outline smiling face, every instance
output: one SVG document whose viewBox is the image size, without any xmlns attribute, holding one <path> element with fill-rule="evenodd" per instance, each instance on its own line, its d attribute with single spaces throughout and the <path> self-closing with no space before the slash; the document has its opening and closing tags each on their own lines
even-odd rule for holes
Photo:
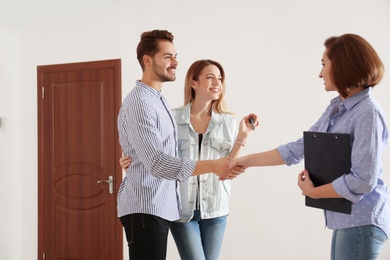
<svg viewBox="0 0 390 260">
<path fill-rule="evenodd" d="M 159 41 L 159 50 L 152 59 L 152 71 L 154 75 L 158 80 L 162 82 L 173 81 L 176 79 L 176 70 L 178 63 L 176 59 L 177 55 L 176 51 L 172 42 L 166 41 Z"/>
<path fill-rule="evenodd" d="M 204 99 L 207 101 L 218 100 L 222 91 L 222 78 L 221 73 L 218 67 L 212 64 L 210 64 L 203 69 L 196 80 L 193 80 L 192 88 L 193 88 L 196 94 L 194 99 L 200 99 L 198 98 Z"/>
<path fill-rule="evenodd" d="M 321 62 L 322 62 L 322 68 L 320 72 L 319 77 L 323 79 L 326 91 L 336 91 L 338 90 L 334 83 L 333 83 L 331 74 L 332 64 L 332 63 L 327 54 L 326 49 L 323 54 Z"/>
</svg>

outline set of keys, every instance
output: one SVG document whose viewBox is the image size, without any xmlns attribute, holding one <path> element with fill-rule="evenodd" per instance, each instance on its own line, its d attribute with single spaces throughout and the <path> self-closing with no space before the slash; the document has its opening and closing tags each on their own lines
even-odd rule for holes
<svg viewBox="0 0 390 260">
<path fill-rule="evenodd" d="M 253 118 L 252 119 L 250 116 L 249 121 L 252 127 L 252 130 L 255 130 L 255 124 Z"/>
</svg>

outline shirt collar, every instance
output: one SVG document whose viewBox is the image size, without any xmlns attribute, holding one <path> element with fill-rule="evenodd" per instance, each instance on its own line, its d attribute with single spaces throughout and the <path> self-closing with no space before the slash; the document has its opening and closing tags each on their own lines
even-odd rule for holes
<svg viewBox="0 0 390 260">
<path fill-rule="evenodd" d="M 334 106 L 342 104 L 345 108 L 347 110 L 349 110 L 361 101 L 366 98 L 370 97 L 372 94 L 372 87 L 367 87 L 369 88 L 364 89 L 351 97 L 346 98 L 348 99 L 343 100 L 339 97 L 341 96 L 336 97 L 331 100 L 331 104 Z"/>
<path fill-rule="evenodd" d="M 371 96 L 372 89 L 373 88 L 369 87 L 365 89 L 364 89 L 351 97 L 349 97 L 343 101 L 343 103 L 346 109 L 349 110 L 361 101 Z"/>
<path fill-rule="evenodd" d="M 142 89 L 147 91 L 151 94 L 159 98 L 161 97 L 161 92 L 140 81 L 141 80 L 137 80 L 136 83 L 136 87 L 142 88 Z"/>
</svg>

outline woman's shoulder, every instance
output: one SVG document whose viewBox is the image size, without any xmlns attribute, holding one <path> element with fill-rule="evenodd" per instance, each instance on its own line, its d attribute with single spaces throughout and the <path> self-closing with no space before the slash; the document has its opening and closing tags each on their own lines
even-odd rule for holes
<svg viewBox="0 0 390 260">
<path fill-rule="evenodd" d="M 178 124 L 188 124 L 190 119 L 190 116 L 189 105 L 186 105 L 172 109 L 171 110 L 173 116 Z"/>
<path fill-rule="evenodd" d="M 178 107 L 171 109 L 171 112 L 175 115 L 179 114 L 183 112 L 185 110 L 186 106 L 181 106 L 179 107 Z"/>
<path fill-rule="evenodd" d="M 218 121 L 222 123 L 228 124 L 228 125 L 232 124 L 236 124 L 236 122 L 235 118 L 232 114 L 228 113 L 223 113 L 219 114 L 217 113 L 213 113 L 212 115 L 212 119 L 215 121 Z"/>
<path fill-rule="evenodd" d="M 174 108 L 172 109 L 171 110 L 171 111 L 174 116 L 178 114 L 179 112 L 180 110 L 181 112 L 180 108 Z"/>
</svg>

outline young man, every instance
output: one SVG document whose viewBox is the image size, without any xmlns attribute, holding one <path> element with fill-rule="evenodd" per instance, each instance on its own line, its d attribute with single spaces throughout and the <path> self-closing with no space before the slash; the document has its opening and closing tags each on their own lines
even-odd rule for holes
<svg viewBox="0 0 390 260">
<path fill-rule="evenodd" d="M 242 170 L 227 170 L 228 159 L 224 158 L 216 160 L 195 161 L 178 157 L 177 144 L 176 124 L 168 105 L 161 93 L 163 82 L 176 80 L 177 55 L 173 42 L 173 35 L 165 30 L 155 30 L 142 33 L 137 49 L 137 57 L 143 72 L 142 78 L 124 100 L 118 116 L 118 124 L 119 138 L 124 154 L 132 157 L 132 162 L 120 187 L 118 194 L 118 214 L 126 232 L 126 238 L 128 242 L 130 259 L 135 260 L 142 259 L 153 260 L 166 259 L 167 239 L 170 222 L 180 218 L 181 208 L 178 192 L 178 181 L 186 180 L 191 176 L 212 172 L 216 174 L 222 179 L 231 179 L 236 177 Z"/>
</svg>

